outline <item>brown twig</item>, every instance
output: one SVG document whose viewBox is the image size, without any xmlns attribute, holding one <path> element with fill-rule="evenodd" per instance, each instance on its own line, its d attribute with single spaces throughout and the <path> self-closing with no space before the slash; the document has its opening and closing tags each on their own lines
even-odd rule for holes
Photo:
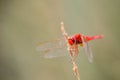
<svg viewBox="0 0 120 80">
<path fill-rule="evenodd" d="M 67 48 L 69 49 L 67 49 L 70 54 L 71 61 L 73 66 L 73 70 L 75 75 L 77 78 L 77 80 L 80 80 L 78 68 L 75 62 L 74 58 L 77 56 L 78 52 L 78 46 L 76 44 L 70 45 L 69 44 L 67 41 L 69 38 L 69 37 L 64 28 L 64 24 L 65 23 L 61 22 L 61 29 L 63 36 L 64 36 L 67 43 Z"/>
</svg>

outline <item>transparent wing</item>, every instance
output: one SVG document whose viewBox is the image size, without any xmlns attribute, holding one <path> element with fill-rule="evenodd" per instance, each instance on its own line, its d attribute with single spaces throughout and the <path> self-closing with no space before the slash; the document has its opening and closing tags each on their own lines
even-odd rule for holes
<svg viewBox="0 0 120 80">
<path fill-rule="evenodd" d="M 59 57 L 67 56 L 67 49 L 64 45 L 64 47 L 54 49 L 54 50 L 49 51 L 49 53 L 47 53 L 43 56 L 48 59 Z"/>
<path fill-rule="evenodd" d="M 36 50 L 40 52 L 41 53 L 45 53 L 44 57 L 47 58 L 52 58 L 56 57 L 65 56 L 66 54 L 62 52 L 67 51 L 66 47 L 65 49 L 66 43 L 64 38 L 61 38 L 56 40 L 50 41 L 46 41 L 48 42 L 41 43 L 37 46 Z"/>
<path fill-rule="evenodd" d="M 89 62 L 93 62 L 93 55 L 88 43 L 88 41 L 87 43 L 84 37 L 85 36 L 81 36 L 82 41 L 83 45 L 83 47 L 88 58 Z"/>
</svg>

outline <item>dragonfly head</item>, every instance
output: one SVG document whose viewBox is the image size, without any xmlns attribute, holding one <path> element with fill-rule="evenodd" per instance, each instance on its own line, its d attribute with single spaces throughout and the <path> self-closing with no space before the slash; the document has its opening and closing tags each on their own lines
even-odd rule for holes
<svg viewBox="0 0 120 80">
<path fill-rule="evenodd" d="M 72 45 L 74 44 L 73 40 L 70 38 L 69 37 L 68 42 L 71 46 Z"/>
</svg>

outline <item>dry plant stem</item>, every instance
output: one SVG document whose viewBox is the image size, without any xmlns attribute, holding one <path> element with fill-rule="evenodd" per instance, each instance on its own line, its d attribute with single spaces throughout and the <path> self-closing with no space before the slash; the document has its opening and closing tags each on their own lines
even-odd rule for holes
<svg viewBox="0 0 120 80">
<path fill-rule="evenodd" d="M 71 50 L 68 50 L 70 53 L 71 60 L 73 67 L 73 69 L 74 73 L 78 80 L 80 80 L 78 69 L 78 68 L 74 60 L 74 58 L 71 54 L 73 54 Z"/>
<path fill-rule="evenodd" d="M 72 61 L 73 69 L 74 73 L 77 78 L 77 80 L 80 80 L 78 69 L 78 68 L 74 60 L 75 56 L 77 56 L 78 52 L 78 48 L 77 47 L 79 46 L 75 45 L 71 45 L 67 44 L 68 48 L 68 52 L 70 53 L 71 63 Z M 65 23 L 61 22 L 61 29 L 62 33 L 65 38 L 66 41 L 66 43 L 69 37 L 64 28 L 64 24 Z"/>
</svg>

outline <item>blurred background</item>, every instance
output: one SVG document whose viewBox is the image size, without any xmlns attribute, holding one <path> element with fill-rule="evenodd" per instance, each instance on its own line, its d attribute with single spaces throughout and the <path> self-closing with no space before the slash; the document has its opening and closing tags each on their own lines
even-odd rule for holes
<svg viewBox="0 0 120 80">
<path fill-rule="evenodd" d="M 36 43 L 43 42 L 52 40 L 57 39 L 62 36 L 60 28 L 60 23 L 62 20 L 65 24 L 66 31 L 71 35 L 77 33 L 81 33 L 85 35 L 94 35 L 103 34 L 104 38 L 100 40 L 93 41 L 89 42 L 93 52 L 94 58 L 93 64 L 89 63 L 84 51 L 80 46 L 79 51 L 79 55 L 76 59 L 76 63 L 78 66 L 81 80 L 120 80 L 120 34 L 120 7 L 120 0 L 0 0 L 0 80 L 77 80 L 73 73 L 72 68 L 72 64 L 71 64 L 69 56 L 61 57 L 50 59 L 45 59 L 42 53 L 36 51 Z M 64 50 L 63 53 L 68 54 Z"/>
</svg>

